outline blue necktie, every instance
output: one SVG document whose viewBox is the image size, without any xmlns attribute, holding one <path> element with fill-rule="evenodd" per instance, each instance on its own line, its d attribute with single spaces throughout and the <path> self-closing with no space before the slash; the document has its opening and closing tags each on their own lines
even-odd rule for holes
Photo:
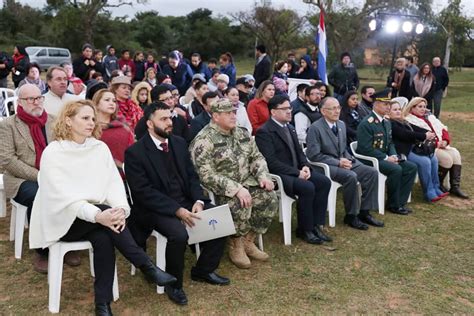
<svg viewBox="0 0 474 316">
<path fill-rule="evenodd" d="M 338 135 L 338 130 L 336 124 L 334 124 L 331 129 L 332 129 L 332 131 L 337 138 Z"/>
</svg>

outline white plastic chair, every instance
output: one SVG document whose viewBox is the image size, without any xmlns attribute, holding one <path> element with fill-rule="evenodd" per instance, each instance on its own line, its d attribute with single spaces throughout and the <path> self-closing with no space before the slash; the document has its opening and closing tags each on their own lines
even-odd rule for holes
<svg viewBox="0 0 474 316">
<path fill-rule="evenodd" d="M 281 177 L 274 174 L 270 174 L 271 179 L 277 183 L 278 189 L 274 191 L 277 195 L 279 200 L 279 220 L 283 225 L 284 245 L 291 245 L 292 233 L 291 227 L 292 223 L 292 205 L 296 200 L 287 195 L 284 189 Z"/>
<path fill-rule="evenodd" d="M 9 108 L 8 105 L 9 103 L 13 103 L 13 107 L 15 115 L 17 113 L 18 101 L 18 97 L 16 96 L 11 96 L 13 97 L 9 97 L 5 99 L 4 98 L 4 103 L 6 111 L 9 112 Z"/>
<path fill-rule="evenodd" d="M 0 174 L 0 217 L 6 217 L 6 198 L 4 185 L 3 178 L 3 174 Z"/>
<path fill-rule="evenodd" d="M 0 88 L 0 94 L 4 99 L 9 97 L 10 96 L 15 96 L 16 94 L 15 95 L 15 90 L 7 88 Z"/>
<path fill-rule="evenodd" d="M 325 176 L 331 180 L 331 187 L 329 192 L 328 201 L 329 224 L 330 227 L 335 227 L 336 225 L 336 209 L 337 195 L 337 191 L 342 185 L 338 182 L 335 181 L 331 179 L 329 165 L 328 165 L 324 163 L 317 162 L 313 162 L 308 160 L 311 165 L 318 167 L 323 169 L 324 171 Z"/>
<path fill-rule="evenodd" d="M 70 251 L 89 250 L 90 266 L 91 274 L 94 278 L 93 251 L 92 244 L 88 241 L 79 241 L 77 242 L 58 242 L 50 246 L 49 245 L 48 268 L 49 298 L 49 311 L 52 313 L 58 313 L 60 308 L 60 302 L 62 278 L 64 255 Z M 113 288 L 113 297 L 114 301 L 119 300 L 119 292 L 117 272 L 117 266 L 115 265 Z"/>
<path fill-rule="evenodd" d="M 378 196 L 379 214 L 384 214 L 385 212 L 385 183 L 387 179 L 387 176 L 386 176 L 380 172 L 379 167 L 379 163 L 377 158 L 367 156 L 363 155 L 357 153 L 357 142 L 352 142 L 350 145 L 351 150 L 355 157 L 361 160 L 365 160 L 371 162 L 373 166 L 378 172 Z"/>
<path fill-rule="evenodd" d="M 27 227 L 27 207 L 18 203 L 12 199 L 10 199 L 11 206 L 12 206 L 11 210 L 10 229 L 10 241 L 14 241 L 15 255 L 15 259 L 21 259 L 22 253 L 23 240 L 24 232 L 24 228 Z"/>
<path fill-rule="evenodd" d="M 179 104 L 183 106 L 185 105 L 185 96 L 181 96 L 179 99 Z"/>
</svg>

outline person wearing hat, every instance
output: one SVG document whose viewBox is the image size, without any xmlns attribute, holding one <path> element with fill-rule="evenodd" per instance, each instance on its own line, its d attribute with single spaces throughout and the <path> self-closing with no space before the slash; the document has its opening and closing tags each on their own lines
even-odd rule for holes
<svg viewBox="0 0 474 316">
<path fill-rule="evenodd" d="M 112 79 L 111 84 L 110 91 L 115 94 L 116 101 L 118 105 L 118 113 L 117 117 L 124 120 L 128 124 L 132 130 L 135 129 L 136 125 L 140 119 L 143 115 L 143 111 L 130 97 L 132 88 L 131 81 L 130 77 L 126 76 L 117 76 Z"/>
<path fill-rule="evenodd" d="M 393 213 L 403 215 L 407 215 L 411 210 L 405 206 L 407 202 L 414 183 L 417 172 L 417 166 L 413 163 L 402 158 L 397 153 L 392 137 L 392 129 L 391 122 L 385 117 L 389 114 L 391 101 L 387 96 L 387 90 L 372 95 L 374 102 L 373 111 L 360 122 L 357 129 L 357 153 L 372 157 L 377 158 L 379 162 L 379 171 L 387 176 L 386 184 L 387 186 L 387 196 L 386 209 Z"/>
<path fill-rule="evenodd" d="M 250 91 L 250 86 L 247 84 L 246 79 L 245 77 L 241 77 L 237 79 L 236 84 L 236 89 L 238 90 L 239 96 L 239 101 L 243 103 L 245 107 L 246 108 L 250 100 L 250 95 L 249 97 Z"/>
<path fill-rule="evenodd" d="M 254 141 L 245 129 L 237 127 L 236 109 L 228 99 L 221 99 L 211 104 L 211 122 L 205 127 L 201 131 L 190 144 L 190 149 L 192 160 L 203 185 L 214 193 L 217 205 L 228 204 L 232 214 L 237 234 L 230 238 L 229 258 L 238 268 L 249 268 L 251 264 L 250 258 L 262 261 L 268 260 L 269 255 L 256 247 L 255 242 L 257 235 L 265 233 L 278 209 L 278 201 L 265 159 L 259 151 Z"/>
<path fill-rule="evenodd" d="M 91 100 L 92 100 L 96 92 L 102 89 L 108 89 L 108 85 L 104 82 L 102 81 L 98 81 L 94 79 L 91 79 L 87 85 L 86 94 L 86 99 Z"/>
<path fill-rule="evenodd" d="M 216 92 L 218 93 L 219 97 L 223 98 L 225 90 L 228 88 L 229 84 L 229 76 L 225 74 L 219 74 L 217 78 L 217 90 Z"/>
<path fill-rule="evenodd" d="M 110 79 L 113 71 L 115 71 L 119 69 L 118 60 L 116 56 L 115 55 L 115 48 L 111 45 L 107 45 L 106 48 L 106 55 L 103 59 L 103 65 L 105 69 L 104 78 L 107 83 Z"/>
<path fill-rule="evenodd" d="M 341 63 L 335 66 L 332 70 L 328 76 L 329 83 L 333 86 L 334 90 L 334 97 L 336 97 L 340 103 L 342 103 L 344 94 L 348 91 L 353 90 L 357 90 L 359 86 L 359 78 L 356 69 L 354 65 L 351 61 L 351 56 L 348 52 L 344 52 L 340 57 Z"/>
<path fill-rule="evenodd" d="M 171 78 L 172 84 L 178 88 L 180 95 L 184 95 L 191 84 L 192 79 L 193 75 L 192 71 L 189 65 L 183 62 L 182 62 L 180 54 L 178 51 L 172 51 L 168 56 L 168 63 L 163 68 L 163 73 L 167 75 Z"/>
<path fill-rule="evenodd" d="M 82 47 L 82 53 L 80 57 L 75 60 L 72 65 L 74 70 L 75 75 L 84 82 L 88 81 L 87 75 L 91 68 L 97 71 L 102 71 L 101 65 L 97 65 L 93 58 L 93 45 L 85 43 Z"/>
<path fill-rule="evenodd" d="M 219 69 L 218 68 L 214 68 L 211 72 L 211 76 L 208 82 L 208 86 L 210 91 L 214 92 L 217 91 L 217 79 L 218 77 L 221 73 Z"/>
<path fill-rule="evenodd" d="M 196 97 L 196 92 L 195 85 L 199 82 L 206 84 L 207 82 L 205 78 L 202 74 L 198 73 L 196 74 L 194 74 L 192 78 L 192 83 L 191 85 L 185 93 L 184 104 L 188 104 L 192 102 Z"/>
</svg>

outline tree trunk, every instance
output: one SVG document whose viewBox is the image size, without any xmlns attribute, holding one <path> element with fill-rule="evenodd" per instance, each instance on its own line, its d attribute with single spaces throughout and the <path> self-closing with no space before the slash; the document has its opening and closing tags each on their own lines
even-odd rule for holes
<svg viewBox="0 0 474 316">
<path fill-rule="evenodd" d="M 453 36 L 451 32 L 449 32 L 448 31 L 447 36 L 445 51 L 444 62 L 444 66 L 447 70 L 449 68 L 449 64 L 450 58 L 451 48 L 453 44 Z"/>
</svg>

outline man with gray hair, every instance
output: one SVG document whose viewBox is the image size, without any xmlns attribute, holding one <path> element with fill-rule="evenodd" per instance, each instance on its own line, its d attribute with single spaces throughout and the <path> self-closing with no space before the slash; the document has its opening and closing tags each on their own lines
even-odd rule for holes
<svg viewBox="0 0 474 316">
<path fill-rule="evenodd" d="M 49 90 L 44 96 L 44 108 L 49 115 L 57 116 L 65 104 L 71 101 L 75 101 L 81 98 L 80 97 L 67 93 L 68 81 L 66 70 L 63 67 L 54 66 L 49 68 L 46 75 L 46 79 Z"/>
<path fill-rule="evenodd" d="M 440 57 L 434 57 L 432 61 L 432 72 L 435 78 L 435 90 L 433 96 L 433 104 L 429 106 L 433 112 L 433 113 L 438 119 L 440 114 L 443 95 L 449 83 L 449 77 L 447 69 L 441 65 L 441 61 Z"/>
<path fill-rule="evenodd" d="M 368 229 L 367 224 L 379 227 L 383 227 L 384 223 L 372 217 L 369 211 L 378 208 L 377 192 L 378 184 L 378 173 L 374 168 L 364 165 L 352 156 L 347 149 L 346 130 L 344 122 L 339 119 L 341 108 L 337 99 L 332 97 L 326 97 L 320 104 L 321 113 L 323 117 L 311 125 L 308 131 L 306 140 L 307 148 L 306 155 L 310 161 L 319 162 L 329 165 L 331 179 L 342 184 L 343 188 L 344 203 L 346 214 L 343 222 L 355 229 L 364 230 Z"/>
</svg>

